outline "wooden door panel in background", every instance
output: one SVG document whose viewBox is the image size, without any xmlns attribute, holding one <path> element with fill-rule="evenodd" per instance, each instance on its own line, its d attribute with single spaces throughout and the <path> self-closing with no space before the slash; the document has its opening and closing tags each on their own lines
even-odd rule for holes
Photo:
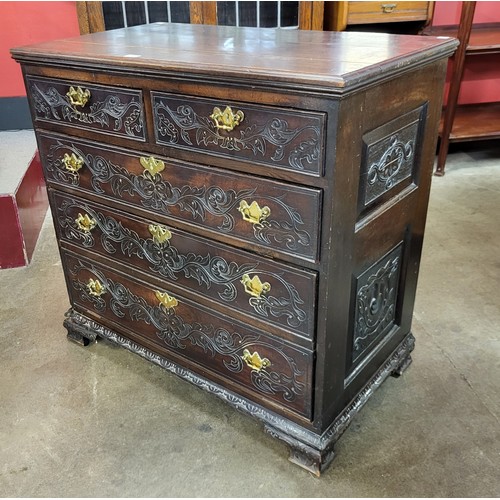
<svg viewBox="0 0 500 500">
<path fill-rule="evenodd" d="M 164 1 L 157 2 L 139 1 L 126 2 L 122 1 L 107 1 L 105 2 L 77 2 L 80 31 L 84 34 L 156 22 L 188 23 L 197 24 L 214 24 L 244 27 L 262 27 L 296 29 L 308 29 L 323 30 L 323 18 L 324 2 L 318 1 L 306 1 L 302 2 L 294 1 Z"/>
</svg>

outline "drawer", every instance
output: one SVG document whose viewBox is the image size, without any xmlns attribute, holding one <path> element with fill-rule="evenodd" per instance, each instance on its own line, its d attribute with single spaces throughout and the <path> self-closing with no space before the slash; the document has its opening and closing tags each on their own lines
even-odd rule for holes
<svg viewBox="0 0 500 500">
<path fill-rule="evenodd" d="M 157 144 L 194 151 L 256 163 L 287 170 L 297 171 L 319 176 L 323 174 L 323 163 L 325 114 L 231 102 L 211 100 L 153 92 L 152 103 L 154 119 L 155 139 Z"/>
<path fill-rule="evenodd" d="M 428 15 L 429 2 L 421 1 L 390 1 L 382 2 L 360 1 L 348 1 L 348 11 L 347 24 L 364 24 L 389 22 L 410 21 L 426 20 Z"/>
<path fill-rule="evenodd" d="M 311 416 L 312 352 L 298 348 L 238 323 L 224 318 L 213 312 L 178 295 L 174 297 L 168 289 L 155 287 L 110 270 L 89 260 L 63 252 L 63 257 L 66 264 L 69 293 L 76 309 L 88 309 L 101 317 L 148 339 L 161 349 L 172 352 L 249 389 L 259 398 L 263 397 L 278 403 L 306 417 Z"/>
<path fill-rule="evenodd" d="M 28 76 L 26 82 L 33 115 L 35 122 L 49 123 L 61 126 L 66 126 L 97 131 L 112 135 L 141 141 L 145 141 L 146 135 L 142 95 L 141 90 L 133 90 L 72 81 L 55 80 Z"/>
<path fill-rule="evenodd" d="M 188 289 L 194 297 L 203 297 L 288 330 L 293 334 L 312 339 L 314 334 L 316 293 L 316 273 L 299 269 L 249 253 L 236 250 L 151 221 L 124 214 L 81 199 L 60 194 L 49 188 L 53 214 L 60 239 L 128 264 L 161 280 Z"/>
<path fill-rule="evenodd" d="M 234 242 L 247 242 L 279 251 L 301 256 L 313 261 L 317 259 L 318 241 L 318 225 L 321 201 L 321 191 L 258 178 L 225 172 L 220 170 L 177 162 L 173 160 L 148 158 L 136 153 L 63 137 L 58 138 L 39 132 L 39 145 L 47 181 L 69 186 L 78 186 L 79 190 L 100 194 L 110 200 L 120 200 L 132 206 L 147 210 L 146 216 L 153 214 L 188 223 L 211 233 L 214 238 L 222 236 L 233 238 Z"/>
</svg>

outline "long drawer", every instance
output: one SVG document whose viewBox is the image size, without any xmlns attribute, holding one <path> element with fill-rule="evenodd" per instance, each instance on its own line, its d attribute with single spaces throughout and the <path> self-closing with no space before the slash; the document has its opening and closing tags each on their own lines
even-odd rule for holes
<svg viewBox="0 0 500 500">
<path fill-rule="evenodd" d="M 40 132 L 38 136 L 40 149 L 47 181 L 62 185 L 78 187 L 79 191 L 100 194 L 105 199 L 122 201 L 132 206 L 147 210 L 147 214 L 154 214 L 190 224 L 211 232 L 211 237 L 217 239 L 219 235 L 231 238 L 234 243 L 247 242 L 273 251 L 299 255 L 311 261 L 316 261 L 318 257 L 318 224 L 321 206 L 321 191 L 243 175 L 225 172 L 217 169 L 178 162 L 174 160 L 148 157 L 137 153 L 70 138 L 55 136 Z"/>
<path fill-rule="evenodd" d="M 77 255 L 63 251 L 62 255 L 68 270 L 67 280 L 72 306 L 83 312 L 89 310 L 103 318 L 148 339 L 160 348 L 172 352 L 198 364 L 203 370 L 207 368 L 249 389 L 258 396 L 278 403 L 308 418 L 311 416 L 311 401 L 313 352 L 290 345 L 282 340 L 272 337 L 232 320 L 227 319 L 179 295 L 174 296 L 168 289 L 155 287 L 127 276 Z"/>
<path fill-rule="evenodd" d="M 155 139 L 157 144 L 249 161 L 287 170 L 297 171 L 319 176 L 323 174 L 323 161 L 325 122 L 325 114 L 242 103 L 204 99 L 158 92 L 152 92 L 152 99 Z"/>
<path fill-rule="evenodd" d="M 28 93 L 35 123 L 48 123 L 57 127 L 69 126 L 73 128 L 73 133 L 78 133 L 78 129 L 88 129 L 143 142 L 147 139 L 142 91 L 138 89 L 133 90 L 101 85 L 28 76 L 26 80 Z"/>
<path fill-rule="evenodd" d="M 316 273 L 303 270 L 191 235 L 148 219 L 142 219 L 116 211 L 74 196 L 65 195 L 48 188 L 58 235 L 61 240 L 115 259 L 168 282 L 188 289 L 192 294 L 212 300 L 288 330 L 294 335 L 313 339 L 315 319 Z"/>
</svg>

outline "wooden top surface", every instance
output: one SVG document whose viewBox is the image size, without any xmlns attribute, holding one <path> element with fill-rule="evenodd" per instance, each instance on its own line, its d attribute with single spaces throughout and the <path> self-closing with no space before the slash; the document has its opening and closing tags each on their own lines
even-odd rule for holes
<svg viewBox="0 0 500 500">
<path fill-rule="evenodd" d="M 12 54 L 17 60 L 25 62 L 38 62 L 75 67 L 116 69 L 126 67 L 128 71 L 141 71 L 151 73 L 165 72 L 209 78 L 216 74 L 232 81 L 252 75 L 252 79 L 272 84 L 281 83 L 333 89 L 349 88 L 392 72 L 399 72 L 430 59 L 450 56 L 457 44 L 455 39 L 417 36 L 363 33 L 247 28 L 182 24 L 157 23 L 103 32 L 13 49 Z"/>
</svg>

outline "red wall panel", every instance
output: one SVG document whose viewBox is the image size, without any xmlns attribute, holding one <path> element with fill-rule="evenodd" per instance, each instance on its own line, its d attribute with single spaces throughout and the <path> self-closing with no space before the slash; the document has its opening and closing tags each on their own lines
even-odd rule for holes
<svg viewBox="0 0 500 500">
<path fill-rule="evenodd" d="M 63 1 L 23 2 L 8 1 L 0 3 L 0 65 L 2 77 L 0 79 L 0 97 L 16 97 L 26 95 L 19 65 L 12 60 L 9 51 L 13 47 L 60 38 L 65 38 L 79 35 L 79 30 L 76 9 L 76 2 Z"/>
<path fill-rule="evenodd" d="M 500 101 L 500 56 L 496 54 L 489 55 L 467 56 L 466 63 L 458 103 L 462 104 L 473 103 L 483 103 Z M 452 1 L 436 1 L 433 22 L 433 26 L 444 25 L 453 25 L 459 23 L 462 2 Z M 474 19 L 474 24 L 500 22 L 500 1 L 477 1 Z M 449 76 L 445 95 L 447 95 L 449 83 Z"/>
</svg>

